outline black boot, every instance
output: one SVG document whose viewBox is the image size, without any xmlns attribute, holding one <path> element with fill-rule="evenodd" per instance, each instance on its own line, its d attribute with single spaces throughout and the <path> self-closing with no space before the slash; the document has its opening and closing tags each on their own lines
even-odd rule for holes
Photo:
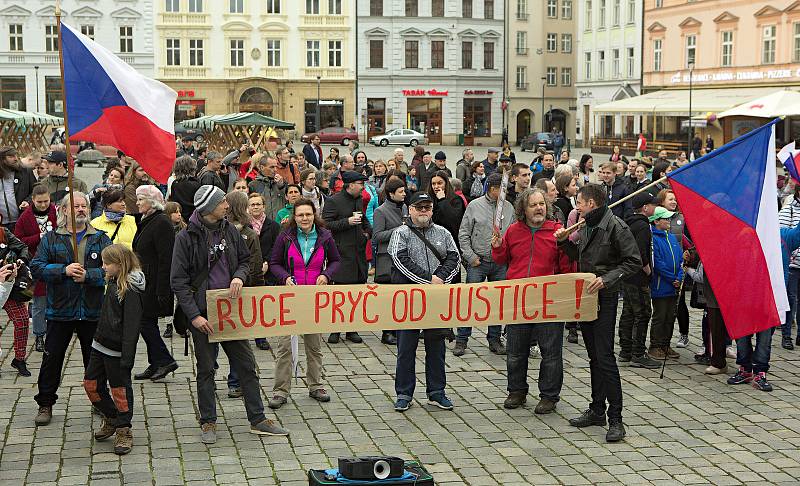
<svg viewBox="0 0 800 486">
<path fill-rule="evenodd" d="M 621 441 L 625 437 L 626 433 L 622 420 L 618 419 L 610 422 L 608 431 L 606 437 L 606 441 L 612 443 Z"/>
<path fill-rule="evenodd" d="M 388 345 L 396 345 L 397 341 L 395 335 L 390 332 L 384 332 L 382 335 L 381 342 Z"/>
<path fill-rule="evenodd" d="M 11 363 L 11 366 L 17 370 L 19 375 L 25 377 L 30 377 L 31 373 L 28 369 L 25 361 L 14 358 Z"/>
<path fill-rule="evenodd" d="M 568 331 L 567 340 L 569 343 L 576 344 L 578 343 L 578 338 L 577 329 L 571 327 Z"/>
<path fill-rule="evenodd" d="M 328 338 L 327 342 L 331 344 L 335 344 L 339 343 L 340 339 L 340 333 L 331 333 Z"/>
</svg>

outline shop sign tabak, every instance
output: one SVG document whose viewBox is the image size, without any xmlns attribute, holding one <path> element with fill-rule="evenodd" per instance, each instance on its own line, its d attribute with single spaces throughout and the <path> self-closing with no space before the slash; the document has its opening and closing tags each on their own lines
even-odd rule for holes
<svg viewBox="0 0 800 486">
<path fill-rule="evenodd" d="M 588 294 L 585 289 L 594 276 L 585 272 L 561 275 L 469 284 L 433 285 L 376 285 L 282 286 L 244 288 L 239 299 L 228 299 L 227 290 L 207 291 L 208 319 L 214 333 L 208 337 L 214 342 L 276 336 L 355 331 L 443 328 L 466 326 L 511 325 L 525 323 L 574 321 L 592 321 L 597 317 L 597 294 Z"/>
</svg>

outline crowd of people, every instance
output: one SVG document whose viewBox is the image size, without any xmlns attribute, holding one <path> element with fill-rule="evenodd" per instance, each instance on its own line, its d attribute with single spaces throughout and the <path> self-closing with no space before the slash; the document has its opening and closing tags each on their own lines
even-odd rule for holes
<svg viewBox="0 0 800 486">
<path fill-rule="evenodd" d="M 93 435 L 100 441 L 114 436 L 114 452 L 125 455 L 132 449 L 133 380 L 162 380 L 179 367 L 164 340 L 177 335 L 193 340 L 201 441 L 212 445 L 216 440 L 215 378 L 220 347 L 228 356 L 228 397 L 243 398 L 251 433 L 288 436 L 289 432 L 265 413 L 254 352 L 247 340 L 210 343 L 205 291 L 224 288 L 235 299 L 244 287 L 267 285 L 325 285 L 375 283 L 449 284 L 515 279 L 581 271 L 595 274 L 586 291 L 598 294 L 599 313 L 593 322 L 490 325 L 486 333 L 490 353 L 505 356 L 508 382 L 505 408 L 518 408 L 528 401 L 528 358 L 540 355 L 538 415 L 555 411 L 563 387 L 563 341 L 577 343 L 580 329 L 591 367 L 591 402 L 585 413 L 569 421 L 575 427 L 609 424 L 605 440 L 615 442 L 624 439 L 622 382 L 617 363 L 654 370 L 681 356 L 677 349 L 689 346 L 689 306 L 703 309 L 703 344 L 693 358 L 711 375 L 728 372 L 726 359 L 735 358 L 740 369 L 727 380 L 731 384 L 749 383 L 761 390 L 772 390 L 767 378 L 772 330 L 741 339 L 731 348 L 719 307 L 664 174 L 689 162 L 684 155 L 672 162 L 663 150 L 656 158 L 623 156 L 615 149 L 606 162 L 596 164 L 588 153 L 575 161 L 565 149 L 555 154 L 541 150 L 524 163 L 507 146 L 488 149 L 482 161 L 467 147 L 451 172 L 445 152 L 416 147 L 410 162 L 400 147 L 389 160 L 373 159 L 353 141 L 346 151 L 333 147 L 325 157 L 318 136 L 296 153 L 289 142 L 262 152 L 246 144 L 224 154 L 180 139 L 172 173 L 167 184 L 156 184 L 138 163 L 121 153 L 108 163 L 101 181 L 91 187 L 76 177 L 71 189 L 66 185 L 67 159 L 63 146 L 55 145 L 47 155 L 21 158 L 13 147 L 0 147 L 0 176 L 6 201 L 0 204 L 3 230 L 0 234 L 0 300 L 14 326 L 14 367 L 22 377 L 32 376 L 26 364 L 29 316 L 35 338 L 34 349 L 44 354 L 38 376 L 36 425 L 51 423 L 66 352 L 74 333 L 78 335 L 85 369 L 84 389 L 104 423 Z M 446 393 L 446 341 L 453 341 L 452 355 L 466 356 L 473 328 L 383 331 L 380 342 L 397 348 L 394 409 L 402 413 L 414 403 L 416 352 L 420 338 L 424 342 L 426 395 L 430 404 L 449 411 L 455 406 Z M 780 215 L 792 310 L 783 329 L 783 346 L 790 349 L 800 274 L 800 188 L 783 189 L 788 199 Z M 292 346 L 288 337 L 255 340 L 258 350 L 274 349 L 275 373 L 269 408 L 277 411 L 291 398 Z M 332 400 L 324 385 L 322 335 L 304 335 L 308 397 L 323 403 Z M 139 335 L 147 348 L 147 365 L 132 377 Z M 344 340 L 357 345 L 364 340 L 357 332 L 345 332 Z M 336 346 L 343 336 L 330 333 L 326 342 Z M 30 289 L 19 284 L 28 275 Z M 500 213 L 499 233 L 493 226 Z"/>
</svg>

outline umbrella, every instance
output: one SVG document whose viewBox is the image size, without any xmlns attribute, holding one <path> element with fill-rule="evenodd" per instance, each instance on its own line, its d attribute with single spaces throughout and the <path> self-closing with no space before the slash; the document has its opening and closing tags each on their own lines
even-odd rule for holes
<svg viewBox="0 0 800 486">
<path fill-rule="evenodd" d="M 744 116 L 764 118 L 774 118 L 780 116 L 793 116 L 800 115 L 800 92 L 789 90 L 780 90 L 765 96 L 751 100 L 733 108 L 718 114 L 716 118 L 724 118 L 730 116 Z"/>
<path fill-rule="evenodd" d="M 80 162 L 94 162 L 103 161 L 107 158 L 103 153 L 97 150 L 93 149 L 84 150 L 77 154 L 76 160 Z"/>
</svg>

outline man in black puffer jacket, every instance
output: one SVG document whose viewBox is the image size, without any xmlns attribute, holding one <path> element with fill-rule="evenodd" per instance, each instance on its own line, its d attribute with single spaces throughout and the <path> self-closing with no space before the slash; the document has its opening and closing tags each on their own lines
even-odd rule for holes
<svg viewBox="0 0 800 486">
<path fill-rule="evenodd" d="M 627 185 L 622 178 L 616 178 L 616 162 L 607 162 L 602 164 L 598 173 L 599 177 L 603 183 L 607 193 L 607 205 L 613 204 L 625 197 L 629 194 Z M 632 214 L 631 203 L 629 199 L 628 201 L 610 208 L 614 215 L 623 220 L 623 221 Z"/>
</svg>

